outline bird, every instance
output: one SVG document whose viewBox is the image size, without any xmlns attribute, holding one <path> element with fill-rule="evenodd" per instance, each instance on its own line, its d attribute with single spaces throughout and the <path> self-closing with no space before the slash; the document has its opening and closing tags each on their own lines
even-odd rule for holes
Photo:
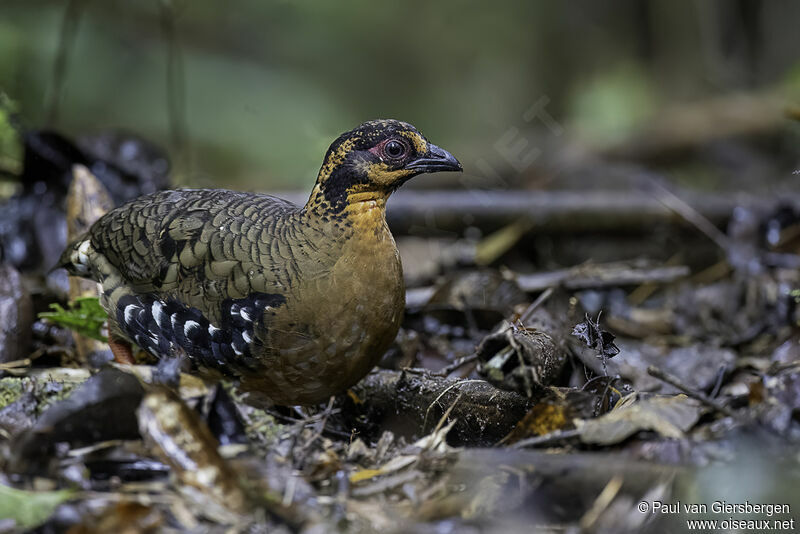
<svg viewBox="0 0 800 534">
<path fill-rule="evenodd" d="M 376 365 L 398 333 L 404 312 L 405 292 L 400 255 L 386 221 L 386 199 L 416 174 L 462 170 L 462 164 L 449 152 L 431 143 L 411 124 L 392 119 L 368 121 L 336 138 L 327 151 L 307 202 L 303 207 L 270 195 L 219 189 L 183 189 L 162 191 L 137 198 L 108 212 L 65 249 L 58 263 L 71 275 L 92 279 L 101 286 L 100 303 L 108 314 L 109 343 L 117 361 L 132 363 L 131 343 L 158 358 L 185 357 L 200 374 L 232 379 L 246 390 L 257 391 L 278 405 L 309 405 L 320 403 L 354 385 Z"/>
</svg>

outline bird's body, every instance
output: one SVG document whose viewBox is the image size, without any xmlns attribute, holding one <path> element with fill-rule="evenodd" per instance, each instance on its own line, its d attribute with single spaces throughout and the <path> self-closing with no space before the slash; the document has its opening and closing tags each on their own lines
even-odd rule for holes
<svg viewBox="0 0 800 534">
<path fill-rule="evenodd" d="M 99 281 L 103 289 L 101 301 L 108 313 L 110 338 L 130 341 L 160 358 L 183 353 L 200 369 L 238 378 L 246 388 L 259 390 L 280 404 L 306 404 L 318 402 L 358 381 L 375 365 L 396 335 L 404 311 L 404 288 L 399 254 L 385 220 L 385 201 L 394 189 L 416 173 L 461 168 L 452 156 L 427 142 L 412 126 L 396 121 L 371 121 L 340 137 L 329 150 L 308 203 L 303 208 L 271 196 L 220 190 L 190 190 L 166 191 L 142 197 L 109 212 L 63 254 L 62 263 L 72 273 Z M 401 143 L 406 154 L 396 160 L 384 152 L 388 143 Z"/>
</svg>

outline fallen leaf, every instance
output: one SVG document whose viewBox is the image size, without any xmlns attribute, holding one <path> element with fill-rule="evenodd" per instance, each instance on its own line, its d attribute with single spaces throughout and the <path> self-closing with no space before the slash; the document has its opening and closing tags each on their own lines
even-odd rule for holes
<svg viewBox="0 0 800 534">
<path fill-rule="evenodd" d="M 351 484 L 356 484 L 362 481 L 371 479 L 384 473 L 383 469 L 362 469 L 351 474 L 349 478 Z"/>
<path fill-rule="evenodd" d="M 600 328 L 600 322 L 599 317 L 595 320 L 590 319 L 587 313 L 584 322 L 576 324 L 572 331 L 572 335 L 578 338 L 582 341 L 589 347 L 596 350 L 599 358 L 612 358 L 620 352 L 618 347 L 614 343 L 615 335 Z"/>
<path fill-rule="evenodd" d="M 549 402 L 545 401 L 534 405 L 531 409 L 512 431 L 510 434 L 503 439 L 503 443 L 511 444 L 530 436 L 541 436 L 559 430 L 572 427 L 572 419 L 568 416 L 571 408 L 564 402 Z"/>
<path fill-rule="evenodd" d="M 20 490 L 0 484 L 0 519 L 11 519 L 15 522 L 17 527 L 26 528 L 33 528 L 45 522 L 52 514 L 57 506 L 71 498 L 76 492 L 71 489 L 37 492 Z"/>
<path fill-rule="evenodd" d="M 624 404 L 597 418 L 583 421 L 578 423 L 581 441 L 588 444 L 609 445 L 621 442 L 639 431 L 652 430 L 668 438 L 679 438 L 696 423 L 702 413 L 702 407 L 699 402 L 684 395 L 655 397 Z"/>
<path fill-rule="evenodd" d="M 399 471 L 415 463 L 420 458 L 416 455 L 401 455 L 393 458 L 381 467 L 377 469 L 362 469 L 350 475 L 350 482 L 354 484 L 375 478 L 375 477 L 392 473 Z"/>
</svg>

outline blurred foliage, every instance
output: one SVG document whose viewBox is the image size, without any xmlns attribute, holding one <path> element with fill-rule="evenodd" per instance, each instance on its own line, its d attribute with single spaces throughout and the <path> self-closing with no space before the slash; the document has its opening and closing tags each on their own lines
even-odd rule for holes
<svg viewBox="0 0 800 534">
<path fill-rule="evenodd" d="M 572 105 L 576 118 L 575 126 L 582 136 L 594 144 L 598 145 L 616 141 L 620 141 L 633 134 L 642 122 L 654 114 L 657 106 L 654 89 L 643 71 L 635 65 L 620 65 L 610 69 L 582 87 L 579 87 L 572 101 Z"/>
<path fill-rule="evenodd" d="M 54 511 L 57 506 L 74 496 L 75 491 L 70 489 L 55 491 L 29 491 L 19 490 L 0 484 L 0 519 L 12 519 L 17 528 L 34 528 L 45 522 Z"/>
<path fill-rule="evenodd" d="M 22 154 L 21 141 L 18 134 L 13 125 L 13 116 L 17 110 L 16 104 L 4 93 L 0 90 L 0 171 L 15 173 L 20 171 Z"/>
<path fill-rule="evenodd" d="M 81 297 L 70 303 L 69 309 L 65 309 L 57 303 L 50 304 L 51 312 L 39 312 L 39 317 L 68 328 L 90 338 L 102 341 L 107 341 L 106 337 L 101 333 L 108 315 L 100 304 L 97 297 Z"/>
<path fill-rule="evenodd" d="M 8 0 L 0 4 L 0 87 L 18 101 L 27 126 L 46 127 L 50 116 L 58 117 L 52 125 L 69 135 L 107 128 L 129 129 L 168 147 L 182 127 L 189 144 L 170 147 L 182 183 L 257 189 L 309 187 L 331 138 L 369 118 L 396 117 L 414 123 L 432 140 L 448 147 L 464 161 L 467 173 L 476 173 L 475 160 L 499 161 L 498 171 L 511 171 L 494 145 L 511 128 L 543 129 L 541 124 L 523 120 L 523 113 L 542 97 L 548 97 L 548 112 L 565 125 L 570 138 L 605 139 L 622 136 L 666 104 L 738 91 L 755 91 L 780 85 L 793 67 L 797 73 L 796 21 L 800 15 L 800 4 L 786 0 L 771 2 L 704 2 L 697 0 L 538 2 L 506 0 L 489 5 L 475 0 L 389 4 L 355 0 L 334 3 L 239 0 L 223 5 L 207 1 L 134 1 L 75 2 L 74 45 L 65 48 L 59 39 L 68 3 L 39 0 Z M 167 65 L 174 64 L 172 88 L 182 109 L 183 124 L 170 124 Z M 64 51 L 63 81 L 54 74 L 58 50 Z M 53 101 L 60 102 L 57 115 L 49 107 Z M 58 99 L 52 95 L 59 83 L 63 90 Z"/>
</svg>

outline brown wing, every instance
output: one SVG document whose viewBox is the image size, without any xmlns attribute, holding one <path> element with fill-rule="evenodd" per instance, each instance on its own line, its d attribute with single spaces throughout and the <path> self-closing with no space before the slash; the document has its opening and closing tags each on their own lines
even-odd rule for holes
<svg viewBox="0 0 800 534">
<path fill-rule="evenodd" d="M 162 192 L 137 199 L 107 214 L 92 227 L 88 235 L 94 251 L 104 256 L 119 273 L 126 284 L 139 293 L 155 293 L 179 298 L 188 305 L 204 309 L 214 302 L 227 298 L 242 298 L 251 292 L 284 287 L 288 273 L 297 269 L 291 243 L 292 219 L 300 211 L 295 205 L 274 197 L 221 190 L 182 190 Z"/>
<path fill-rule="evenodd" d="M 66 252 L 64 258 L 80 257 L 81 262 L 71 261 L 72 273 L 86 275 L 86 267 L 104 287 L 104 304 L 114 322 L 113 329 L 152 353 L 163 356 L 182 349 L 200 364 L 232 371 L 237 367 L 253 367 L 253 344 L 263 344 L 277 309 L 283 312 L 293 299 L 293 290 L 303 276 L 312 278 L 329 270 L 336 259 L 315 249 L 313 230 L 298 220 L 303 214 L 295 205 L 273 197 L 220 190 L 188 190 L 163 192 L 138 199 L 110 212 L 96 223 L 87 234 Z"/>
</svg>

